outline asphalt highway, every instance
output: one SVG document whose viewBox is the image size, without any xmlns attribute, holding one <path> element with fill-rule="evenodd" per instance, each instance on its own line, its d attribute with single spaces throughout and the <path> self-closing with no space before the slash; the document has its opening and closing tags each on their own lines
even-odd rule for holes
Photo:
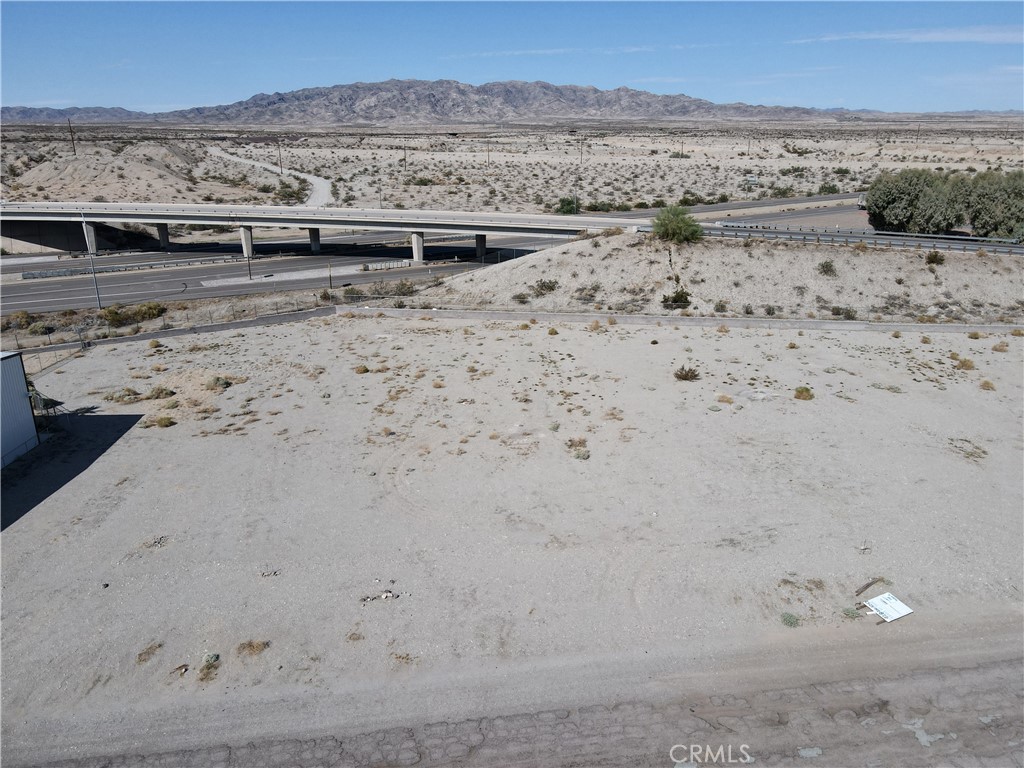
<svg viewBox="0 0 1024 768">
<path fill-rule="evenodd" d="M 384 280 L 413 279 L 458 273 L 485 266 L 476 260 L 473 243 L 446 242 L 427 246 L 425 266 L 386 270 L 359 271 L 363 265 L 398 261 L 410 258 L 409 246 L 383 246 L 371 248 L 339 248 L 340 253 L 333 253 L 325 245 L 322 255 L 310 255 L 307 243 L 290 241 L 260 243 L 257 255 L 249 265 L 241 256 L 240 245 L 227 245 L 212 251 L 146 252 L 97 257 L 97 270 L 113 266 L 124 268 L 157 263 L 170 259 L 179 262 L 189 258 L 197 260 L 191 265 L 137 269 L 115 272 L 98 272 L 96 278 L 102 305 L 191 299 L 285 291 L 339 289 L 346 285 L 364 285 Z M 48 260 L 37 265 L 5 264 L 2 291 L 2 313 L 6 315 L 21 310 L 37 312 L 97 307 L 96 291 L 91 274 L 22 280 L 15 277 L 26 271 L 90 267 L 87 258 L 58 261 Z M 488 248 L 487 265 L 551 245 L 551 240 L 523 237 L 502 239 Z M 351 243 L 351 235 L 337 239 Z"/>
</svg>

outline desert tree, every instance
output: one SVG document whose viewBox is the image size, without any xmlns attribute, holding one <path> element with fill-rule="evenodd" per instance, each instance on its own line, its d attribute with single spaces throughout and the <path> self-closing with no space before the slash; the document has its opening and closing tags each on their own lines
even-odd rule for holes
<svg viewBox="0 0 1024 768">
<path fill-rule="evenodd" d="M 700 224 L 689 214 L 687 209 L 679 206 L 667 206 L 660 209 L 653 222 L 653 233 L 660 239 L 677 243 L 699 242 L 703 235 L 703 230 Z"/>
</svg>

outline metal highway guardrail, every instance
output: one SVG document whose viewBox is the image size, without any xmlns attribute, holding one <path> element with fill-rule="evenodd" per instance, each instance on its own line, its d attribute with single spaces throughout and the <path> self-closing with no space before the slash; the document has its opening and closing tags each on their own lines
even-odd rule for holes
<svg viewBox="0 0 1024 768">
<path fill-rule="evenodd" d="M 916 234 L 809 228 L 780 228 L 769 225 L 738 225 L 715 222 L 715 224 L 702 224 L 704 236 L 738 239 L 754 238 L 848 245 L 860 243 L 874 247 L 926 247 L 948 251 L 976 251 L 982 249 L 990 252 L 1024 256 L 1024 245 L 1009 240 L 994 238 L 976 238 L 941 235 L 934 236 Z M 637 231 L 652 232 L 653 226 L 640 226 Z"/>
</svg>

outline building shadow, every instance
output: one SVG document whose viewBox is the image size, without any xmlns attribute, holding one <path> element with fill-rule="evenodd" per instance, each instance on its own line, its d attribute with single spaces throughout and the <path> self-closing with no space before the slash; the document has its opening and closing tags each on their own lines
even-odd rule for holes
<svg viewBox="0 0 1024 768">
<path fill-rule="evenodd" d="M 50 435 L 38 446 L 11 463 L 0 472 L 0 532 L 16 522 L 50 496 L 87 469 L 140 420 L 142 414 L 116 415 L 66 414 L 51 418 Z"/>
</svg>

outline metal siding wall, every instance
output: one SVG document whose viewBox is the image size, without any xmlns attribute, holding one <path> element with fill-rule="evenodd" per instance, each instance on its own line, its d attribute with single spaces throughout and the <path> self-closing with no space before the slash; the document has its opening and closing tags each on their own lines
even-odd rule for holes
<svg viewBox="0 0 1024 768">
<path fill-rule="evenodd" d="M 0 383 L 0 431 L 2 435 L 0 442 L 2 453 L 2 466 L 6 465 L 38 444 L 38 438 L 26 385 L 22 360 L 19 354 L 2 358 L 2 379 Z"/>
</svg>

